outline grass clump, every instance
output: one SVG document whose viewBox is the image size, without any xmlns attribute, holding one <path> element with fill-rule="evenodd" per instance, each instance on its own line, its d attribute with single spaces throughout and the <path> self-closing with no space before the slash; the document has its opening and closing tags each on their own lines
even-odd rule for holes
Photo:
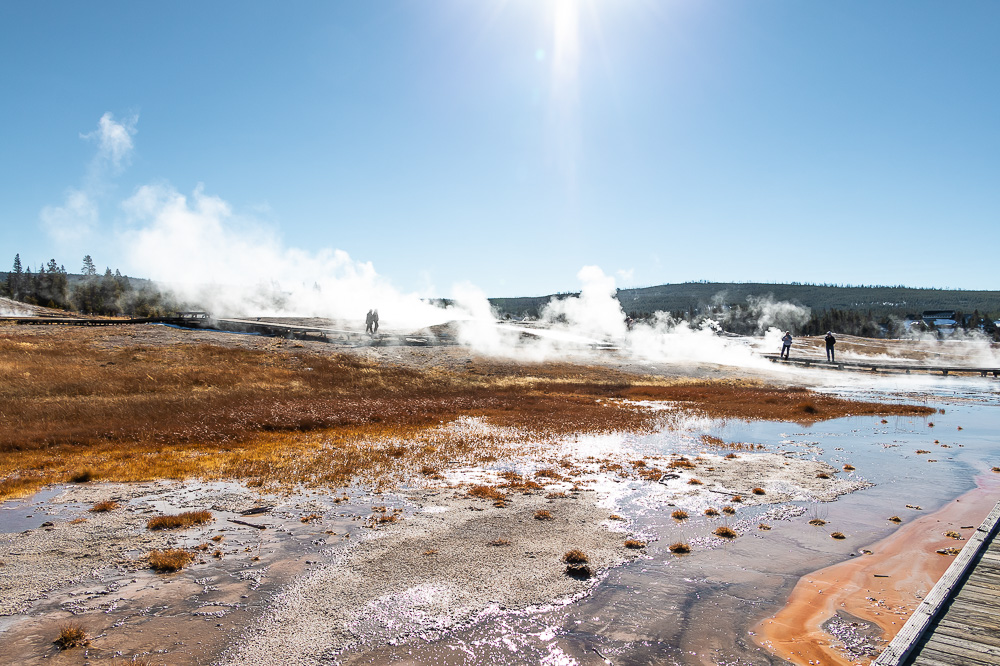
<svg viewBox="0 0 1000 666">
<path fill-rule="evenodd" d="M 703 482 L 696 478 L 691 478 L 688 482 L 689 485 L 703 485 Z"/>
<path fill-rule="evenodd" d="M 212 521 L 212 513 L 206 510 L 190 511 L 174 515 L 169 515 L 157 516 L 147 521 L 147 529 L 152 530 L 159 530 L 185 528 L 198 524 L 204 524 Z"/>
<path fill-rule="evenodd" d="M 488 546 L 495 547 L 506 547 L 512 545 L 511 541 L 504 539 L 497 539 L 487 543 Z"/>
<path fill-rule="evenodd" d="M 768 531 L 772 529 L 770 525 L 765 523 L 761 523 L 758 525 L 758 529 L 762 531 Z"/>
<path fill-rule="evenodd" d="M 190 563 L 195 557 L 187 551 L 180 549 L 168 549 L 166 550 L 154 550 L 150 552 L 149 557 L 150 568 L 159 573 L 170 573 L 178 571 L 182 569 Z"/>
<path fill-rule="evenodd" d="M 671 517 L 677 520 L 686 520 L 689 516 L 685 511 L 681 510 L 676 510 L 671 513 Z"/>
<path fill-rule="evenodd" d="M 631 549 L 641 549 L 646 547 L 646 542 L 640 540 L 632 539 L 627 539 L 624 543 L 624 547 Z"/>
<path fill-rule="evenodd" d="M 467 492 L 467 496 L 475 498 L 493 501 L 494 505 L 501 507 L 505 506 L 507 497 L 504 493 L 493 487 L 484 485 L 472 486 Z"/>
<path fill-rule="evenodd" d="M 88 468 L 74 473 L 69 477 L 69 481 L 73 483 L 87 483 L 95 478 L 94 472 Z"/>
<path fill-rule="evenodd" d="M 822 472 L 816 474 L 816 478 L 823 479 L 830 479 L 831 477 L 828 473 Z"/>
<path fill-rule="evenodd" d="M 88 510 L 91 512 L 109 512 L 116 509 L 120 506 L 116 501 L 110 500 L 102 501 L 95 504 Z"/>
<path fill-rule="evenodd" d="M 826 521 L 822 519 L 818 518 L 814 518 L 810 520 L 809 520 L 808 524 L 814 526 L 822 526 L 826 524 Z"/>
<path fill-rule="evenodd" d="M 736 511 L 737 510 L 733 507 L 728 505 L 722 508 L 722 512 L 728 515 L 735 515 Z"/>
<path fill-rule="evenodd" d="M 727 526 L 720 526 L 713 531 L 713 534 L 721 538 L 730 539 L 736 538 L 737 534 L 734 530 Z"/>
<path fill-rule="evenodd" d="M 887 519 L 891 522 L 897 523 L 901 523 L 902 519 L 898 516 L 895 515 Z"/>
<path fill-rule="evenodd" d="M 66 650 L 78 647 L 83 647 L 90 644 L 85 631 L 80 623 L 70 623 L 60 627 L 60 631 L 54 642 L 58 646 L 60 650 Z"/>
<path fill-rule="evenodd" d="M 954 539 L 958 540 L 962 540 L 963 538 L 961 534 L 953 530 L 945 531 L 945 536 Z"/>
<path fill-rule="evenodd" d="M 740 495 L 734 495 L 731 499 L 732 502 L 737 503 L 742 503 L 744 498 Z"/>
<path fill-rule="evenodd" d="M 711 517 L 716 517 L 720 515 L 719 511 L 715 508 L 709 507 L 704 511 L 704 515 Z"/>
<path fill-rule="evenodd" d="M 617 514 L 612 514 L 609 516 L 609 520 L 622 521 L 626 519 L 621 516 Z"/>
<path fill-rule="evenodd" d="M 846 464 L 843 466 L 843 470 L 848 471 L 853 471 L 857 468 L 850 464 Z"/>
<path fill-rule="evenodd" d="M 678 542 L 670 545 L 668 549 L 671 553 L 678 554 L 687 554 L 691 552 L 691 548 L 688 543 Z"/>
<path fill-rule="evenodd" d="M 941 549 L 936 551 L 938 554 L 952 556 L 956 556 L 961 552 L 961 548 L 952 547 Z"/>
<path fill-rule="evenodd" d="M 539 510 L 534 513 L 534 519 L 543 521 L 552 520 L 555 518 L 549 511 L 545 510 Z"/>
<path fill-rule="evenodd" d="M 846 537 L 843 533 L 839 532 L 833 532 L 835 533 L 831 533 L 831 537 L 835 539 L 840 540 L 845 539 Z"/>
<path fill-rule="evenodd" d="M 571 564 L 583 564 L 589 561 L 585 553 L 584 553 L 578 549 L 573 549 L 564 553 L 562 560 L 564 563 Z"/>
<path fill-rule="evenodd" d="M 758 487 L 756 487 L 751 490 L 752 494 L 757 495 L 765 495 L 766 491 L 762 488 Z"/>
</svg>

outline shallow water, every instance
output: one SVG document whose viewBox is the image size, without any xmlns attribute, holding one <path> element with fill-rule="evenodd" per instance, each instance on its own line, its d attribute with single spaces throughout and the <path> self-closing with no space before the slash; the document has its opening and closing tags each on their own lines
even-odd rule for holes
<svg viewBox="0 0 1000 666">
<path fill-rule="evenodd" d="M 496 613 L 473 626 L 431 643 L 391 646 L 359 656 L 342 656 L 345 663 L 455 664 L 459 663 L 630 664 L 706 664 L 737 665 L 786 663 L 754 644 L 750 628 L 779 609 L 800 576 L 850 557 L 899 528 L 886 518 L 896 514 L 905 522 L 936 509 L 976 486 L 975 478 L 1000 462 L 1000 444 L 996 427 L 1000 420 L 1000 383 L 984 379 L 954 378 L 854 378 L 825 390 L 863 399 L 894 399 L 890 394 L 907 391 L 910 400 L 945 410 L 926 418 L 849 417 L 811 425 L 765 422 L 691 420 L 681 429 L 648 436 L 581 438 L 565 446 L 579 455 L 643 455 L 701 451 L 700 434 L 712 434 L 730 442 L 759 442 L 768 450 L 826 462 L 838 469 L 849 463 L 857 469 L 839 473 L 875 484 L 830 502 L 799 500 L 776 506 L 743 507 L 731 523 L 742 536 L 729 543 L 707 536 L 717 522 L 698 516 L 679 524 L 668 517 L 671 509 L 657 485 L 606 480 L 599 486 L 607 493 L 609 510 L 630 517 L 629 530 L 651 540 L 642 559 L 610 572 L 588 597 L 574 603 L 513 613 Z M 671 554 L 666 546 L 679 540 L 693 544 L 693 553 L 680 557 Z M 770 532 L 753 529 L 762 519 L 772 525 Z M 807 525 L 812 517 L 827 521 L 821 529 Z M 848 536 L 841 542 L 828 537 L 834 529 Z"/>
</svg>

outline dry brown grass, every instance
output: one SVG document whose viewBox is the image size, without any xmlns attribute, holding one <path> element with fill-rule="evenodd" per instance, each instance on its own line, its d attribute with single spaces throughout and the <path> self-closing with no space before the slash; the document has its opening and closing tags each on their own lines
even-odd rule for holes
<svg viewBox="0 0 1000 666">
<path fill-rule="evenodd" d="M 822 519 L 818 518 L 814 518 L 810 520 L 809 519 L 808 524 L 814 526 L 822 526 L 826 524 L 826 521 Z"/>
<path fill-rule="evenodd" d="M 762 488 L 758 487 L 756 487 L 752 489 L 752 493 L 755 495 L 765 495 L 766 491 Z"/>
<path fill-rule="evenodd" d="M 848 471 L 853 471 L 856 469 L 853 465 L 849 464 L 845 464 L 844 466 L 843 464 L 843 470 Z"/>
<path fill-rule="evenodd" d="M 487 543 L 488 546 L 497 547 L 506 547 L 512 545 L 511 541 L 504 539 L 497 539 Z"/>
<path fill-rule="evenodd" d="M 554 519 L 554 516 L 549 511 L 545 510 L 539 510 L 534 513 L 534 519 L 539 520 L 545 521 Z"/>
<path fill-rule="evenodd" d="M 720 515 L 719 511 L 717 509 L 709 507 L 709 508 L 705 509 L 704 514 L 705 515 L 711 517 L 716 517 Z"/>
<path fill-rule="evenodd" d="M 963 539 L 961 534 L 953 530 L 945 531 L 945 536 L 954 539 L 959 540 Z"/>
<path fill-rule="evenodd" d="M 831 533 L 831 537 L 835 539 L 840 540 L 845 539 L 846 537 L 843 533 L 839 532 L 833 532 L 835 533 Z"/>
<path fill-rule="evenodd" d="M 147 521 L 147 529 L 157 530 L 187 528 L 197 524 L 204 524 L 209 522 L 213 519 L 211 512 L 204 510 L 198 511 L 189 511 L 174 515 L 166 515 L 153 517 Z"/>
<path fill-rule="evenodd" d="M 816 478 L 823 479 L 830 479 L 831 477 L 828 473 L 822 472 L 816 474 Z"/>
<path fill-rule="evenodd" d="M 671 553 L 678 554 L 687 554 L 691 552 L 691 548 L 689 544 L 681 542 L 671 544 L 668 549 Z"/>
<path fill-rule="evenodd" d="M 641 549 L 646 547 L 647 543 L 643 541 L 634 539 L 627 539 L 623 544 L 626 548 L 633 549 Z"/>
<path fill-rule="evenodd" d="M 895 515 L 887 519 L 891 522 L 897 523 L 901 523 L 902 519 L 898 516 L 895 516 Z"/>
<path fill-rule="evenodd" d="M 671 513 L 671 517 L 677 520 L 684 520 L 689 517 L 687 513 L 682 510 L 676 510 Z"/>
<path fill-rule="evenodd" d="M 683 381 L 634 375 L 603 368 L 558 363 L 522 364 L 478 360 L 464 371 L 422 370 L 371 362 L 345 354 L 317 355 L 285 347 L 268 350 L 192 342 L 154 345 L 140 327 L 125 336 L 116 330 L 63 328 L 58 331 L 6 326 L 0 328 L 0 402 L 4 407 L 5 426 L 0 435 L 0 499 L 29 494 L 45 484 L 70 480 L 145 481 L 165 478 L 240 479 L 256 486 L 286 486 L 291 479 L 314 485 L 345 486 L 361 481 L 376 487 L 401 483 L 424 467 L 435 469 L 457 458 L 472 464 L 491 462 L 523 441 L 582 432 L 650 431 L 659 425 L 660 414 L 629 403 L 628 399 L 666 400 L 711 417 L 801 421 L 799 402 L 812 399 L 819 411 L 808 421 L 852 414 L 926 414 L 929 408 L 844 401 L 798 388 L 779 388 L 743 381 Z M 521 435 L 490 434 L 479 438 L 441 432 L 440 425 L 471 415 Z"/>
<path fill-rule="evenodd" d="M 150 552 L 148 557 L 151 569 L 159 573 L 170 573 L 178 571 L 182 569 L 190 563 L 195 557 L 187 551 L 180 549 L 168 549 L 166 550 L 154 550 Z"/>
<path fill-rule="evenodd" d="M 78 647 L 88 646 L 89 644 L 86 633 L 81 624 L 77 623 L 70 623 L 60 627 L 60 631 L 54 642 L 61 650 L 66 650 Z"/>
<path fill-rule="evenodd" d="M 687 483 L 690 485 L 703 485 L 703 482 L 696 478 L 691 478 Z"/>
<path fill-rule="evenodd" d="M 589 561 L 585 553 L 584 553 L 578 549 L 573 549 L 563 554 L 563 562 L 569 564 L 583 564 Z"/>
<path fill-rule="evenodd" d="M 107 501 L 102 501 L 95 504 L 88 510 L 91 512 L 109 512 L 114 510 L 118 508 L 119 504 L 115 501 L 111 500 L 105 500 Z"/>
<path fill-rule="evenodd" d="M 729 527 L 725 526 L 720 526 L 713 531 L 713 534 L 721 538 L 730 539 L 736 538 L 737 534 L 734 530 Z"/>
<path fill-rule="evenodd" d="M 736 509 L 734 507 L 730 506 L 727 505 L 722 508 L 722 512 L 728 515 L 733 515 L 736 513 Z"/>
<path fill-rule="evenodd" d="M 772 528 L 769 524 L 761 523 L 758 525 L 758 529 L 762 531 L 768 531 L 772 529 Z"/>
</svg>

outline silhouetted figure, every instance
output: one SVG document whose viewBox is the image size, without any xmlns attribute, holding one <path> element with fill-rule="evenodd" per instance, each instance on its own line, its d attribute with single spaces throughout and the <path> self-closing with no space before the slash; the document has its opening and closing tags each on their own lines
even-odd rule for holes
<svg viewBox="0 0 1000 666">
<path fill-rule="evenodd" d="M 634 321 L 632 317 L 631 316 L 627 316 L 625 320 L 625 323 L 628 331 L 632 330 L 634 325 Z"/>
<path fill-rule="evenodd" d="M 781 350 L 780 357 L 787 360 L 790 354 L 790 348 L 792 344 L 792 337 L 790 331 L 786 331 L 782 339 L 782 346 Z"/>
<path fill-rule="evenodd" d="M 373 333 L 373 327 L 374 319 L 373 310 L 370 309 L 367 313 L 366 318 L 366 328 L 365 332 L 370 335 Z"/>
<path fill-rule="evenodd" d="M 828 331 L 824 339 L 825 340 L 826 352 L 828 362 L 835 362 L 835 353 L 834 346 L 836 343 L 836 339 L 830 330 Z"/>
<path fill-rule="evenodd" d="M 379 326 L 379 316 L 376 308 L 372 313 L 373 330 L 373 334 L 377 334 Z"/>
</svg>

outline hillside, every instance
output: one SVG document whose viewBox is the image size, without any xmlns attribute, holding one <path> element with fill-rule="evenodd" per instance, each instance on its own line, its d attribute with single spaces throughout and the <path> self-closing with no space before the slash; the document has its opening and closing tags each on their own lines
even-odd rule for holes
<svg viewBox="0 0 1000 666">
<path fill-rule="evenodd" d="M 618 299 L 627 313 L 641 314 L 659 311 L 682 312 L 701 311 L 712 305 L 745 305 L 748 298 L 771 298 L 804 306 L 814 310 L 836 310 L 869 312 L 875 318 L 904 317 L 908 314 L 918 314 L 925 310 L 955 310 L 967 313 L 978 311 L 993 318 L 1000 318 L 1000 291 L 976 291 L 877 286 L 836 286 L 796 284 L 724 283 L 697 282 L 618 290 Z M 489 300 L 503 314 L 536 316 L 539 308 L 552 298 L 569 295 L 562 294 L 535 297 L 495 298 Z"/>
</svg>

